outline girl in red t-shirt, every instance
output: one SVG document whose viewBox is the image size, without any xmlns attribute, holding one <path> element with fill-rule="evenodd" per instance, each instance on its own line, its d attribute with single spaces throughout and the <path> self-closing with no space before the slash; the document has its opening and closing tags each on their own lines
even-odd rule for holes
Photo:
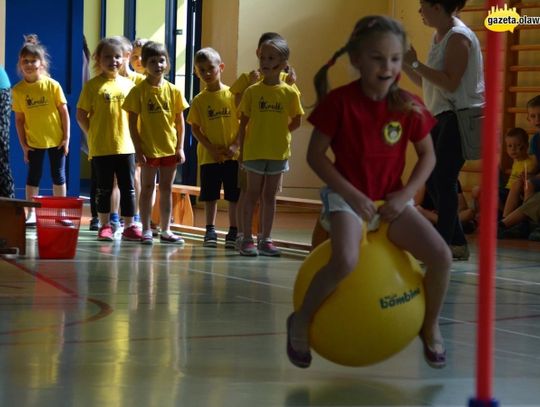
<svg viewBox="0 0 540 407">
<path fill-rule="evenodd" d="M 308 149 L 308 163 L 327 185 L 322 191 L 324 206 L 322 218 L 328 220 L 332 251 L 331 259 L 315 276 L 299 309 L 288 317 L 287 324 L 287 353 L 292 363 L 299 367 L 309 367 L 311 360 L 308 331 L 313 316 L 322 303 L 335 289 L 340 281 L 354 269 L 359 257 L 359 243 L 365 223 L 377 216 L 389 223 L 388 238 L 397 246 L 409 252 L 426 266 L 424 284 L 426 292 L 426 314 L 420 334 L 427 363 L 433 368 L 443 368 L 446 362 L 446 352 L 438 321 L 448 285 L 452 257 L 448 246 L 433 227 L 413 206 L 413 198 L 417 190 L 424 185 L 435 164 L 434 151 L 429 132 L 436 122 L 419 99 L 397 87 L 407 38 L 400 23 L 390 18 L 380 16 L 368 16 L 358 21 L 349 40 L 315 76 L 318 104 L 308 120 L 315 126 Z M 347 52 L 352 65 L 359 70 L 361 79 L 334 90 L 327 95 L 327 72 L 337 58 Z M 401 179 L 405 161 L 406 147 L 409 141 L 413 143 L 418 159 L 408 181 L 403 186 Z M 336 157 L 333 163 L 326 155 L 329 147 Z M 374 200 L 385 200 L 378 209 Z"/>
</svg>

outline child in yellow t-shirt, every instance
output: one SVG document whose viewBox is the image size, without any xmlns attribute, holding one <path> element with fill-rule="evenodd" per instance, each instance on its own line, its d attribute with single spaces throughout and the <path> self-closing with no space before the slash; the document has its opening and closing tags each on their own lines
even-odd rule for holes
<svg viewBox="0 0 540 407">
<path fill-rule="evenodd" d="M 141 56 L 142 48 L 148 41 L 148 39 L 139 38 L 132 42 L 132 50 L 130 60 L 130 64 L 133 70 L 139 74 L 145 76 L 145 69 L 142 65 L 142 60 Z"/>
<path fill-rule="evenodd" d="M 233 95 L 228 87 L 221 82 L 221 75 L 224 65 L 218 52 L 211 48 L 203 48 L 195 53 L 195 71 L 200 80 L 205 83 L 205 88 L 193 99 L 187 121 L 192 126 L 192 131 L 198 142 L 197 152 L 200 169 L 201 194 L 199 199 L 205 203 L 206 223 L 206 230 L 203 246 L 208 247 L 217 247 L 217 236 L 215 228 L 217 201 L 220 197 L 220 190 L 223 185 L 224 197 L 229 203 L 229 230 L 225 238 L 225 248 L 234 249 L 237 235 L 236 210 L 236 205 L 239 195 L 239 191 L 237 178 L 238 172 L 237 152 L 238 148 L 236 141 L 238 122 Z"/>
<path fill-rule="evenodd" d="M 501 190 L 501 197 L 503 201 L 503 219 L 513 211 L 534 192 L 533 189 L 528 187 L 528 179 L 537 172 L 537 161 L 535 155 L 529 155 L 528 151 L 529 147 L 529 141 L 527 132 L 521 128 L 513 128 L 506 133 L 505 138 L 506 151 L 509 157 L 512 158 L 513 162 L 507 183 L 504 189 Z"/>
<path fill-rule="evenodd" d="M 249 72 L 243 72 L 231 86 L 230 91 L 234 94 L 235 106 L 239 106 L 243 94 L 248 87 L 257 83 L 263 80 L 264 76 L 258 68 Z M 242 220 L 244 198 L 246 186 L 246 174 L 241 167 L 238 176 L 240 192 L 239 198 L 237 204 L 237 220 L 239 233 L 238 234 L 238 245 L 242 239 L 243 233 Z M 300 95 L 300 92 L 296 85 L 296 73 L 292 66 L 287 65 L 280 73 L 280 80 L 289 85 Z M 268 40 L 275 39 L 284 39 L 280 34 L 273 32 L 265 32 L 260 36 L 256 51 L 257 59 L 259 56 L 261 44 Z M 260 212 L 261 216 L 264 211 L 261 204 Z M 281 184 L 278 189 L 281 190 Z"/>
<path fill-rule="evenodd" d="M 275 198 L 282 179 L 282 174 L 288 170 L 288 159 L 290 155 L 291 132 L 300 126 L 303 113 L 299 95 L 294 89 L 280 80 L 280 73 L 287 65 L 289 50 L 287 42 L 282 38 L 275 38 L 261 43 L 259 55 L 260 72 L 265 76 L 262 81 L 249 87 L 244 93 L 240 106 L 241 116 L 238 137 L 241 148 L 241 159 L 242 165 L 247 174 L 247 185 L 243 213 L 243 238 L 239 250 L 241 255 L 248 256 L 264 255 L 269 256 L 279 256 L 280 252 L 274 245 L 271 239 L 271 233 L 275 211 Z M 261 236 L 256 248 L 251 236 L 252 217 L 255 204 L 260 198 L 262 211 L 261 226 Z"/>
<path fill-rule="evenodd" d="M 98 241 L 113 241 L 114 232 L 110 222 L 111 196 L 115 177 L 120 191 L 120 206 L 125 225 L 122 235 L 122 240 L 141 241 L 141 230 L 133 220 L 135 205 L 134 180 L 135 160 L 134 154 L 135 150 L 129 133 L 127 115 L 122 109 L 122 103 L 133 86 L 133 82 L 119 74 L 124 59 L 122 44 L 118 39 L 106 38 L 100 41 L 94 53 L 94 68 L 99 74 L 84 84 L 77 106 L 77 120 L 82 130 L 88 139 L 89 157 L 93 162 L 93 168 L 96 172 L 97 188 L 96 203 L 101 226 L 98 231 Z"/>
<path fill-rule="evenodd" d="M 39 184 L 41 180 L 43 161 L 46 152 L 49 156 L 51 175 L 53 183 L 53 196 L 66 196 L 65 158 L 69 150 L 70 125 L 66 99 L 59 83 L 48 76 L 48 60 L 46 50 L 40 43 L 36 35 L 30 35 L 25 38 L 25 42 L 19 53 L 18 68 L 24 79 L 13 87 L 13 102 L 12 107 L 15 114 L 15 121 L 18 138 L 24 154 L 24 160 L 29 166 L 26 184 L 26 198 L 30 200 L 39 193 Z M 26 224 L 30 226 L 35 226 L 35 212 L 32 207 L 28 212 Z"/>
<path fill-rule="evenodd" d="M 123 105 L 129 116 L 129 128 L 137 156 L 137 161 L 141 167 L 141 186 L 140 207 L 141 219 L 143 227 L 142 243 L 150 245 L 154 243 L 150 223 L 152 204 L 152 196 L 156 186 L 156 177 L 159 170 L 160 212 L 161 232 L 159 240 L 163 243 L 183 244 L 184 240 L 179 236 L 172 233 L 170 229 L 170 224 L 172 204 L 172 187 L 178 164 L 182 164 L 185 160 L 183 149 L 184 137 L 184 121 L 182 112 L 189 106 L 178 87 L 165 80 L 164 76 L 170 68 L 169 57 L 165 47 L 161 44 L 150 41 L 142 47 L 142 63 L 147 74 L 146 79 L 131 90 Z"/>
</svg>

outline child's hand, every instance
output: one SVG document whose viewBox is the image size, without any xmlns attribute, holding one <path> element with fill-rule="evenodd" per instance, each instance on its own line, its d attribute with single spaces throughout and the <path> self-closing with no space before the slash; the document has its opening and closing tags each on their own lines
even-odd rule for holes
<svg viewBox="0 0 540 407">
<path fill-rule="evenodd" d="M 296 75 L 295 71 L 293 67 L 289 66 L 288 69 L 288 74 L 285 81 L 287 84 L 291 86 L 291 85 L 295 84 L 297 78 Z"/>
<path fill-rule="evenodd" d="M 249 85 L 252 85 L 258 82 L 261 78 L 260 72 L 257 70 L 252 70 L 249 74 L 248 78 L 249 80 Z"/>
<path fill-rule="evenodd" d="M 213 146 L 209 149 L 209 151 L 214 161 L 218 163 L 223 163 L 224 159 L 225 152 L 223 147 L 219 147 Z"/>
<path fill-rule="evenodd" d="M 180 149 L 176 151 L 176 155 L 177 161 L 179 164 L 183 164 L 186 161 L 184 151 L 183 149 Z"/>
<path fill-rule="evenodd" d="M 407 196 L 403 190 L 399 190 L 401 191 L 396 191 L 387 195 L 385 203 L 380 207 L 378 212 L 381 216 L 381 218 L 387 222 L 391 222 L 397 218 L 402 212 L 405 208 L 409 200 L 408 196 Z"/>
<path fill-rule="evenodd" d="M 355 189 L 350 197 L 346 200 L 355 212 L 365 221 L 370 221 L 377 212 L 377 208 L 372 200 L 365 195 L 359 191 Z"/>
<path fill-rule="evenodd" d="M 59 150 L 62 149 L 64 150 L 64 156 L 67 156 L 69 151 L 69 140 L 63 139 L 61 143 L 58 147 Z"/>
<path fill-rule="evenodd" d="M 24 162 L 27 163 L 29 162 L 28 156 L 28 152 L 30 151 L 34 151 L 34 149 L 27 145 L 22 146 L 23 150 Z"/>
<path fill-rule="evenodd" d="M 227 158 L 231 159 L 235 156 L 239 149 L 239 145 L 235 143 L 233 143 L 227 148 L 226 153 Z"/>
<path fill-rule="evenodd" d="M 140 151 L 138 152 L 136 152 L 136 160 L 138 164 L 142 166 L 142 165 L 146 164 L 147 161 L 145 155 Z"/>
</svg>

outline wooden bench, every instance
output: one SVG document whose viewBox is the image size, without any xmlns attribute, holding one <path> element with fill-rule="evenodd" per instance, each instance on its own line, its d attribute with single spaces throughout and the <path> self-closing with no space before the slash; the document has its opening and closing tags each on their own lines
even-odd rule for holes
<svg viewBox="0 0 540 407">
<path fill-rule="evenodd" d="M 26 218 L 24 207 L 41 207 L 40 203 L 31 201 L 0 197 L 0 240 L 4 241 L 3 245 L 5 245 L 4 249 L 17 248 L 20 254 L 23 255 L 26 253 L 26 226 L 25 222 Z"/>
<path fill-rule="evenodd" d="M 173 223 L 170 228 L 177 231 L 204 235 L 206 229 L 194 227 L 194 216 L 190 196 L 200 196 L 200 187 L 178 184 L 174 184 L 172 188 L 172 213 Z M 307 199 L 282 196 L 278 195 L 275 200 L 277 206 L 311 209 L 317 211 L 321 210 L 322 204 L 320 200 Z M 311 250 L 311 245 L 301 243 L 279 240 L 273 240 L 278 246 L 301 250 Z M 152 221 L 159 225 L 159 190 L 156 191 L 156 205 L 154 205 L 152 213 Z M 254 214 L 253 223 L 254 229 L 258 231 L 259 222 L 258 205 Z M 315 226 L 313 241 L 317 241 L 320 239 L 315 237 L 315 233 L 319 233 L 318 228 Z M 221 200 L 225 195 L 221 190 Z"/>
</svg>

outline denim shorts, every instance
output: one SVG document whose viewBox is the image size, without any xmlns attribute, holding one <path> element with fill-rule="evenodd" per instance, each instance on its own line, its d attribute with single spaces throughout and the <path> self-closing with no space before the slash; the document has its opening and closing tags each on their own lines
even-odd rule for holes
<svg viewBox="0 0 540 407">
<path fill-rule="evenodd" d="M 326 231 L 330 232 L 330 214 L 333 212 L 346 212 L 352 215 L 362 224 L 364 223 L 363 219 L 355 212 L 349 204 L 345 201 L 343 197 L 326 186 L 321 188 L 320 192 L 321 200 L 323 205 L 320 217 L 320 224 Z M 367 231 L 373 231 L 379 229 L 380 219 L 379 214 L 376 214 L 367 224 Z M 407 205 L 414 206 L 414 200 L 407 201 Z"/>
<path fill-rule="evenodd" d="M 253 172 L 262 175 L 275 175 L 283 173 L 288 171 L 289 167 L 288 160 L 267 160 L 261 159 L 259 160 L 248 160 L 243 162 L 242 167 L 247 171 Z"/>
</svg>

